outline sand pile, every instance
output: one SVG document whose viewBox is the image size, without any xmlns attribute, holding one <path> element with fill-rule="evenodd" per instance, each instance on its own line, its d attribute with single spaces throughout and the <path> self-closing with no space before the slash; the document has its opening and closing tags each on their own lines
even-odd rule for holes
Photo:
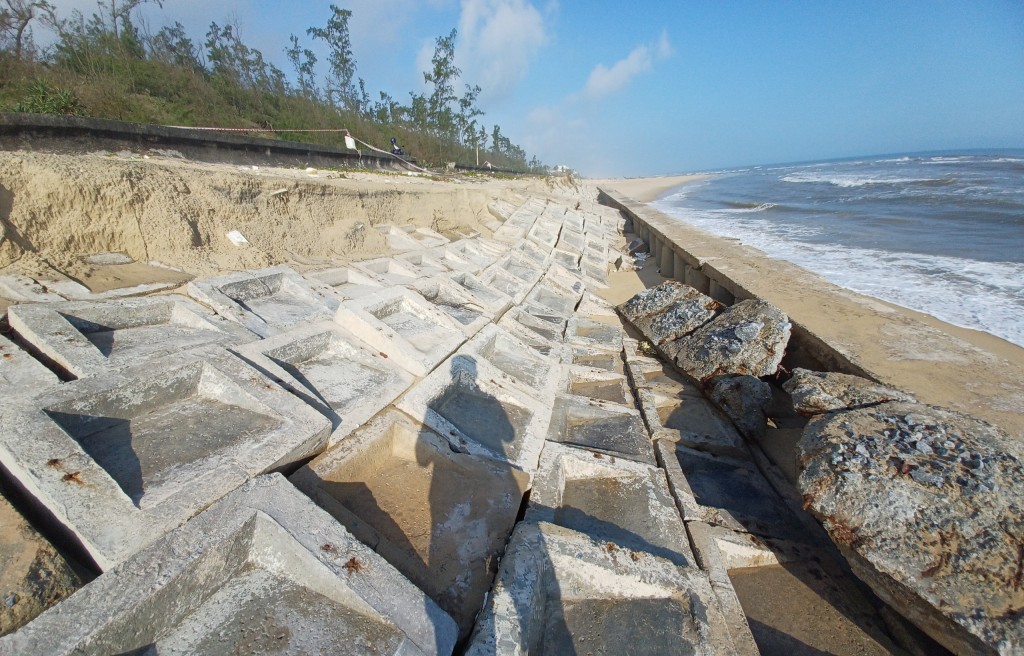
<svg viewBox="0 0 1024 656">
<path fill-rule="evenodd" d="M 95 291 L 137 283 L 141 280 L 110 280 L 104 271 L 104 253 L 120 253 L 140 264 L 135 273 L 120 266 L 117 275 L 153 279 L 181 274 L 142 263 L 155 263 L 185 272 L 186 278 L 286 263 L 298 266 L 357 260 L 389 252 L 384 237 L 373 227 L 384 224 L 427 226 L 452 238 L 473 231 L 490 234 L 480 222 L 488 216 L 487 204 L 496 199 L 517 200 L 519 191 L 536 195 L 559 191 L 540 180 L 525 181 L 491 180 L 460 182 L 411 176 L 194 163 L 168 156 L 98 153 L 73 156 L 17 151 L 0 153 L 0 222 L 4 231 L 0 246 L 0 273 L 21 273 L 43 280 L 65 275 L 84 283 Z M 239 231 L 249 243 L 239 247 L 225 236 L 230 231 Z"/>
</svg>

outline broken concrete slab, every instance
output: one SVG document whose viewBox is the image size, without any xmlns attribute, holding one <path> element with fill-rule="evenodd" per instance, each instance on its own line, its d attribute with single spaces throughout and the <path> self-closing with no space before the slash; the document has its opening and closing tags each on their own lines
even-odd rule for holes
<svg viewBox="0 0 1024 656">
<path fill-rule="evenodd" d="M 547 442 L 542 453 L 525 521 L 541 521 L 554 523 L 611 543 L 621 548 L 649 553 L 669 560 L 682 567 L 695 566 L 684 526 L 678 513 L 663 472 L 657 467 L 558 444 Z"/>
<path fill-rule="evenodd" d="M 861 377 L 834 372 L 817 372 L 797 368 L 792 371 L 792 377 L 783 385 L 783 389 L 791 395 L 794 408 L 801 414 L 809 416 L 832 411 L 850 409 L 892 401 L 917 402 L 912 395 Z"/>
<path fill-rule="evenodd" d="M 396 406 L 441 434 L 461 451 L 509 462 L 531 475 L 535 469 L 548 426 L 551 399 L 536 399 L 524 392 L 512 378 L 488 362 L 469 355 L 457 354 L 440 366 L 403 396 Z"/>
<path fill-rule="evenodd" d="M 59 378 L 39 361 L 2 335 L 0 335 L 0 398 L 4 399 L 6 403 L 10 403 L 17 397 L 28 397 L 41 393 L 60 384 Z"/>
<path fill-rule="evenodd" d="M 491 324 L 487 326 L 478 334 L 459 349 L 458 354 L 474 357 L 478 361 L 482 359 L 510 377 L 525 392 L 537 399 L 551 398 L 558 389 L 560 377 L 559 358 L 542 355 L 516 336 L 498 325 Z"/>
<path fill-rule="evenodd" d="M 448 315 L 455 325 L 459 327 L 467 338 L 475 334 L 482 328 L 491 323 L 493 315 L 472 295 L 463 287 L 442 276 L 422 278 L 413 283 L 410 287 L 439 310 Z"/>
<path fill-rule="evenodd" d="M 800 533 L 802 529 L 796 518 L 792 516 L 785 503 L 752 463 L 696 450 L 662 439 L 656 439 L 655 446 L 659 463 L 666 471 L 672 491 L 685 521 L 698 521 L 764 536 L 783 538 Z"/>
<path fill-rule="evenodd" d="M 559 393 L 555 399 L 546 440 L 578 447 L 605 454 L 651 464 L 655 463 L 649 436 L 637 411 L 618 404 Z"/>
<path fill-rule="evenodd" d="M 330 433 L 330 422 L 234 355 L 210 347 L 152 361 L 136 369 L 75 381 L 34 399 L 32 407 L 1 407 L 0 417 L 0 463 L 59 522 L 100 569 L 106 569 L 132 555 L 254 475 L 291 465 L 324 450 Z"/>
<path fill-rule="evenodd" d="M 641 291 L 617 307 L 622 316 L 642 332 L 644 332 L 638 325 L 638 321 L 662 312 L 674 303 L 692 298 L 694 289 L 678 281 L 670 280 L 660 285 Z"/>
<path fill-rule="evenodd" d="M 631 322 L 646 338 L 656 345 L 661 345 L 668 341 L 676 340 L 687 335 L 711 320 L 722 306 L 716 301 L 693 288 L 684 286 L 669 288 L 680 292 L 670 303 L 650 314 L 634 318 Z"/>
<path fill-rule="evenodd" d="M 466 636 L 490 586 L 528 484 L 528 476 L 505 463 L 453 451 L 444 438 L 394 409 L 385 411 L 366 426 L 295 473 L 290 479 L 318 504 L 416 584 L 457 621 L 462 635 Z"/>
<path fill-rule="evenodd" d="M 390 357 L 416 376 L 424 376 L 456 349 L 465 339 L 465 333 L 451 317 L 408 288 L 388 288 L 380 293 L 345 302 L 339 307 L 334 320 L 367 344 Z"/>
<path fill-rule="evenodd" d="M 338 306 L 339 300 L 325 288 L 307 280 L 286 266 L 277 266 L 191 282 L 185 287 L 189 296 L 215 310 L 219 315 L 232 319 L 260 337 L 265 337 L 302 322 L 330 319 Z"/>
<path fill-rule="evenodd" d="M 254 479 L 154 545 L 99 578 L 19 632 L 0 640 L 0 651 L 7 653 L 250 653 L 449 654 L 457 639 L 454 622 L 410 582 L 277 474 Z"/>
<path fill-rule="evenodd" d="M 493 592 L 475 628 L 466 653 L 470 655 L 499 654 L 632 653 L 641 644 L 645 654 L 736 654 L 725 620 L 706 577 L 702 572 L 681 568 L 664 559 L 615 547 L 610 543 L 595 541 L 571 530 L 545 523 L 522 523 L 517 526 L 500 568 Z"/>
<path fill-rule="evenodd" d="M 765 437 L 768 426 L 766 413 L 773 397 L 771 385 L 753 376 L 741 375 L 727 375 L 713 379 L 710 398 L 732 421 L 736 427 L 747 439 L 759 440 Z"/>
<path fill-rule="evenodd" d="M 0 636 L 13 632 L 29 622 L 46 609 L 69 596 L 82 585 L 82 581 L 49 541 L 40 534 L 10 503 L 5 496 L 0 496 L 0 590 Z"/>
<path fill-rule="evenodd" d="M 735 304 L 693 332 L 681 338 L 664 342 L 660 347 L 683 372 L 699 381 L 726 374 L 747 374 L 757 377 L 774 375 L 785 353 L 791 330 L 791 323 L 783 312 L 768 302 L 757 300 L 746 300 Z"/>
<path fill-rule="evenodd" d="M 334 322 L 321 322 L 302 326 L 269 338 L 238 347 L 234 351 L 250 364 L 281 384 L 330 420 L 333 426 L 330 443 L 336 443 L 379 412 L 413 384 L 415 377 L 392 359 L 371 348 Z"/>
<path fill-rule="evenodd" d="M 352 267 L 338 267 L 321 271 L 308 272 L 304 276 L 332 289 L 341 301 L 362 297 L 380 291 L 386 284 L 377 277 L 369 275 Z"/>
<path fill-rule="evenodd" d="M 961 414 L 922 404 L 893 402 L 821 416 L 807 424 L 800 446 L 800 489 L 810 510 L 821 521 L 857 575 L 884 600 L 937 641 L 957 653 L 1014 653 L 1024 647 L 1024 587 L 1021 583 L 1024 492 L 1019 485 L 1024 476 L 1024 452 L 1019 443 L 994 426 Z"/>
<path fill-rule="evenodd" d="M 83 377 L 129 366 L 135 366 L 147 360 L 207 345 L 240 345 L 257 339 L 257 335 L 185 297 L 173 294 L 152 297 L 95 303 L 73 302 L 19 305 L 9 309 L 9 324 L 22 338 L 72 376 Z"/>
</svg>

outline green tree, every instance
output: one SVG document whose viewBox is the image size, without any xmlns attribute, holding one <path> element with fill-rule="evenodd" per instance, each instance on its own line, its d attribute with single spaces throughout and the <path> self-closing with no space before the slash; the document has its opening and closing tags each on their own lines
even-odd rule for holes
<svg viewBox="0 0 1024 656">
<path fill-rule="evenodd" d="M 462 72 L 454 63 L 454 43 L 458 32 L 454 27 L 447 37 L 437 37 L 431 62 L 432 66 L 431 70 L 424 73 L 424 81 L 432 86 L 432 90 L 427 99 L 427 109 L 429 123 L 439 137 L 453 138 L 456 127 L 455 116 L 451 104 L 457 100 L 454 90 L 454 83 Z"/>
<path fill-rule="evenodd" d="M 298 37 L 292 34 L 290 38 L 291 47 L 286 49 L 285 52 L 296 73 L 299 90 L 304 97 L 314 100 L 319 98 L 320 93 L 315 80 L 315 67 L 317 60 L 316 54 L 306 48 L 300 48 Z"/>
<path fill-rule="evenodd" d="M 328 59 L 330 69 L 325 90 L 328 102 L 338 107 L 343 107 L 350 110 L 358 110 L 360 97 L 353 81 L 355 75 L 356 65 L 351 49 L 348 21 L 352 14 L 351 10 L 341 9 L 331 4 L 332 15 L 325 28 L 307 28 L 307 34 L 326 43 L 330 51 Z"/>
<path fill-rule="evenodd" d="M 32 40 L 31 23 L 41 16 L 53 15 L 54 7 L 44 0 L 4 0 L 4 4 L 0 6 L 0 49 L 13 53 L 15 60 L 23 60 L 28 53 L 34 52 L 34 45 Z"/>
</svg>

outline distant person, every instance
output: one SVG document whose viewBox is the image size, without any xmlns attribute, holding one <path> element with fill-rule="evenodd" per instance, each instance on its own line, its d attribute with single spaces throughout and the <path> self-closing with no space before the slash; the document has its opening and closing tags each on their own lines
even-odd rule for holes
<svg viewBox="0 0 1024 656">
<path fill-rule="evenodd" d="M 391 153 L 395 155 L 405 155 L 404 151 L 397 143 L 396 138 L 392 137 L 390 141 L 392 146 Z"/>
</svg>

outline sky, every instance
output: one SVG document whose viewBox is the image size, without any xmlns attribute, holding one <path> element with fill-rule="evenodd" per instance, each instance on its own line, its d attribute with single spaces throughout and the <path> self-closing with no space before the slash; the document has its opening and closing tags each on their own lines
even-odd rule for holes
<svg viewBox="0 0 1024 656">
<path fill-rule="evenodd" d="M 456 58 L 464 84 L 480 84 L 484 125 L 500 124 L 503 134 L 548 165 L 568 165 L 588 177 L 643 176 L 715 170 L 741 166 L 932 150 L 1024 147 L 1024 3 L 1019 0 L 850 0 L 845 2 L 704 0 L 356 0 L 334 3 L 353 12 L 350 29 L 358 76 L 364 78 L 373 100 L 381 90 L 406 103 L 411 90 L 422 91 L 435 39 L 457 28 Z M 179 20 L 200 44 L 211 22 L 239 24 L 244 42 L 290 73 L 284 50 L 292 33 L 326 62 L 326 51 L 306 36 L 308 26 L 323 26 L 331 15 L 330 1 L 164 0 L 162 9 L 144 4 L 138 19 L 153 31 Z M 51 0 L 62 16 L 77 8 L 88 14 L 96 9 L 95 0 Z"/>
</svg>

